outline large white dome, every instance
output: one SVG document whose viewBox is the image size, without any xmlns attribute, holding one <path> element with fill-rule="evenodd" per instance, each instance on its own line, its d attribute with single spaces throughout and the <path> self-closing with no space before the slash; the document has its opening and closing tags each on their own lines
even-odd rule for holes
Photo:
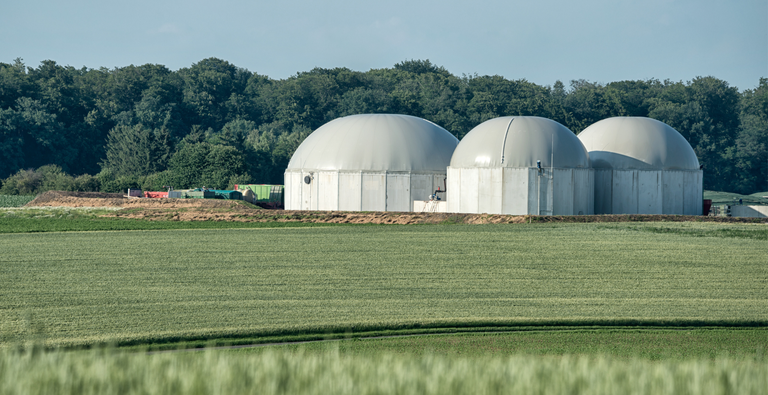
<svg viewBox="0 0 768 395">
<path fill-rule="evenodd" d="M 572 131 L 555 121 L 545 118 L 530 116 L 508 116 L 489 120 L 472 129 L 461 141 L 454 152 L 449 166 L 456 168 L 493 168 L 498 167 L 521 168 L 535 167 L 538 159 L 543 167 L 549 167 L 554 152 L 554 168 L 589 168 L 589 155 L 580 141 Z"/>
<path fill-rule="evenodd" d="M 458 139 L 442 127 L 421 118 L 406 115 L 384 114 L 362 114 L 339 118 L 327 123 L 316 130 L 305 139 L 293 155 L 287 169 L 362 171 L 445 172 L 452 154 L 458 143 Z"/>
<path fill-rule="evenodd" d="M 699 170 L 699 162 L 693 149 L 681 134 L 667 124 L 654 119 L 642 117 L 615 117 L 602 120 L 590 126 L 580 133 L 578 137 L 589 152 L 593 168 L 665 170 Z"/>
</svg>

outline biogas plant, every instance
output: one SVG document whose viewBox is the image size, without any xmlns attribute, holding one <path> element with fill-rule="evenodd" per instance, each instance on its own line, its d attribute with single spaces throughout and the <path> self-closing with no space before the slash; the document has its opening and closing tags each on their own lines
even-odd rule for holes
<svg viewBox="0 0 768 395">
<path fill-rule="evenodd" d="M 361 114 L 336 119 L 315 130 L 296 150 L 285 172 L 285 209 L 292 210 L 370 211 L 423 211 L 525 215 L 660 214 L 701 215 L 703 210 L 703 171 L 691 146 L 679 132 L 660 121 L 641 117 L 618 117 L 602 120 L 590 126 L 578 135 L 556 121 L 535 116 L 510 116 L 491 119 L 475 127 L 460 141 L 445 129 L 429 121 L 414 116 L 387 114 Z"/>
</svg>

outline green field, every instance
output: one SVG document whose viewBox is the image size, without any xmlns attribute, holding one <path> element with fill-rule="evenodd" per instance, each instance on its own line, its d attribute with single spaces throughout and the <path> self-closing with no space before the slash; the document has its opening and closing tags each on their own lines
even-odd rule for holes
<svg viewBox="0 0 768 395">
<path fill-rule="evenodd" d="M 150 231 L 0 234 L 0 333 L 5 343 L 21 342 L 33 337 L 52 345 L 127 344 L 222 339 L 235 343 L 258 340 L 266 336 L 316 336 L 390 330 L 435 331 L 533 326 L 765 326 L 768 321 L 768 273 L 766 261 L 766 225 L 730 225 L 706 223 L 621 223 L 611 224 L 453 225 L 409 226 L 354 226 L 275 229 L 167 230 Z"/>
<path fill-rule="evenodd" d="M 712 200 L 712 205 L 738 204 L 738 200 L 741 199 L 743 204 L 758 205 L 768 205 L 768 199 L 764 196 L 768 196 L 768 192 L 761 192 L 748 195 L 743 195 L 735 193 L 712 191 L 704 191 L 703 198 Z"/>
<path fill-rule="evenodd" d="M 90 231 L 164 230 L 177 229 L 224 229 L 294 227 L 333 226 L 338 224 L 331 224 L 295 222 L 239 222 L 217 221 L 155 221 L 136 219 L 106 217 L 102 216 L 118 210 L 126 210 L 119 207 L 102 208 L 38 207 L 10 208 L 0 209 L 0 233 L 26 233 L 49 232 Z"/>
<path fill-rule="evenodd" d="M 387 353 L 402 355 L 438 355 L 472 357 L 528 355 L 549 356 L 576 355 L 609 355 L 614 358 L 630 359 L 637 358 L 652 360 L 678 360 L 701 359 L 714 360 L 725 356 L 736 359 L 749 359 L 764 360 L 768 351 L 768 328 L 731 328 L 633 329 L 573 329 L 525 330 L 497 333 L 468 333 L 444 335 L 423 335 L 357 339 L 300 343 L 289 343 L 264 347 L 248 347 L 232 349 L 236 353 L 259 353 L 275 350 L 308 353 L 321 353 L 329 351 L 337 351 L 343 354 L 364 355 Z"/>
</svg>

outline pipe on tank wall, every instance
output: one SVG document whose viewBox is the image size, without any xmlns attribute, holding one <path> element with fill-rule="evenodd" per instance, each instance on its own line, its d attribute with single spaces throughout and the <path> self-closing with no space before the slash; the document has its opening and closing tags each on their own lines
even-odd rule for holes
<svg viewBox="0 0 768 395">
<path fill-rule="evenodd" d="M 438 185 L 438 188 L 435 192 L 434 190 L 434 195 L 435 195 L 440 192 L 443 193 L 443 192 L 447 192 L 447 184 L 446 182 L 447 178 L 448 177 L 444 178 L 444 189 L 442 190 L 441 191 Z"/>
<path fill-rule="evenodd" d="M 505 150 L 506 142 L 508 134 L 511 124 L 514 120 L 516 118 L 512 117 L 507 125 L 504 137 L 501 148 L 501 165 L 503 166 L 505 159 Z"/>
</svg>

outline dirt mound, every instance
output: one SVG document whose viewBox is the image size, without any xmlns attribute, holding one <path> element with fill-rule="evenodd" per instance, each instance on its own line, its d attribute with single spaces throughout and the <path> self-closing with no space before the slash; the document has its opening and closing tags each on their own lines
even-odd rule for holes
<svg viewBox="0 0 768 395">
<path fill-rule="evenodd" d="M 745 218 L 668 215 L 599 215 L 577 216 L 523 216 L 484 214 L 468 214 L 430 213 L 305 211 L 265 210 L 241 201 L 205 199 L 127 198 L 119 194 L 50 191 L 40 195 L 26 206 L 108 207 L 122 207 L 131 210 L 118 210 L 104 216 L 153 220 L 264 222 L 294 222 L 372 224 L 424 224 L 447 223 L 482 224 L 567 222 L 574 223 L 599 222 L 646 222 L 657 221 L 678 222 L 691 221 L 749 223 L 768 223 L 768 218 Z"/>
<path fill-rule="evenodd" d="M 240 201 L 212 199 L 180 199 L 158 198 L 136 198 L 128 200 L 121 206 L 127 208 L 169 209 L 182 208 L 246 208 L 246 205 Z M 254 210 L 260 210 L 257 208 L 250 208 Z"/>
<path fill-rule="evenodd" d="M 235 210 L 228 210 L 200 208 L 193 210 L 173 210 L 151 209 L 118 211 L 107 216 L 150 220 L 205 221 L 255 222 L 296 222 L 319 223 L 380 224 L 440 224 L 445 223 L 478 224 L 546 223 L 554 222 L 569 223 L 608 222 L 681 222 L 694 221 L 742 223 L 753 223 L 757 222 L 768 223 L 768 219 L 669 215 L 603 215 L 581 216 L 526 216 L 478 214 L 417 213 L 377 212 L 347 212 L 260 210 L 242 207 Z"/>
<path fill-rule="evenodd" d="M 528 221 L 526 216 L 430 213 L 365 212 L 288 211 L 282 210 L 262 210 L 245 207 L 239 207 L 235 210 L 225 210 L 205 208 L 199 208 L 195 210 L 174 210 L 152 209 L 118 211 L 106 215 L 111 217 L 156 220 L 197 221 L 268 222 L 342 223 L 353 224 L 403 224 L 467 223 L 472 224 L 508 223 L 520 223 Z"/>
<path fill-rule="evenodd" d="M 122 194 L 116 193 L 84 192 L 54 191 L 46 191 L 24 206 L 30 207 L 41 206 L 56 206 L 79 207 L 120 207 L 126 199 Z M 89 204 L 84 204 L 86 202 Z"/>
<path fill-rule="evenodd" d="M 172 199 L 160 198 L 156 199 L 142 198 L 128 198 L 121 194 L 117 193 L 81 192 L 55 191 L 48 191 L 38 196 L 26 205 L 27 207 L 44 206 L 87 207 L 109 207 L 170 209 L 179 208 L 232 208 L 243 204 L 238 201 L 203 199 Z"/>
</svg>

